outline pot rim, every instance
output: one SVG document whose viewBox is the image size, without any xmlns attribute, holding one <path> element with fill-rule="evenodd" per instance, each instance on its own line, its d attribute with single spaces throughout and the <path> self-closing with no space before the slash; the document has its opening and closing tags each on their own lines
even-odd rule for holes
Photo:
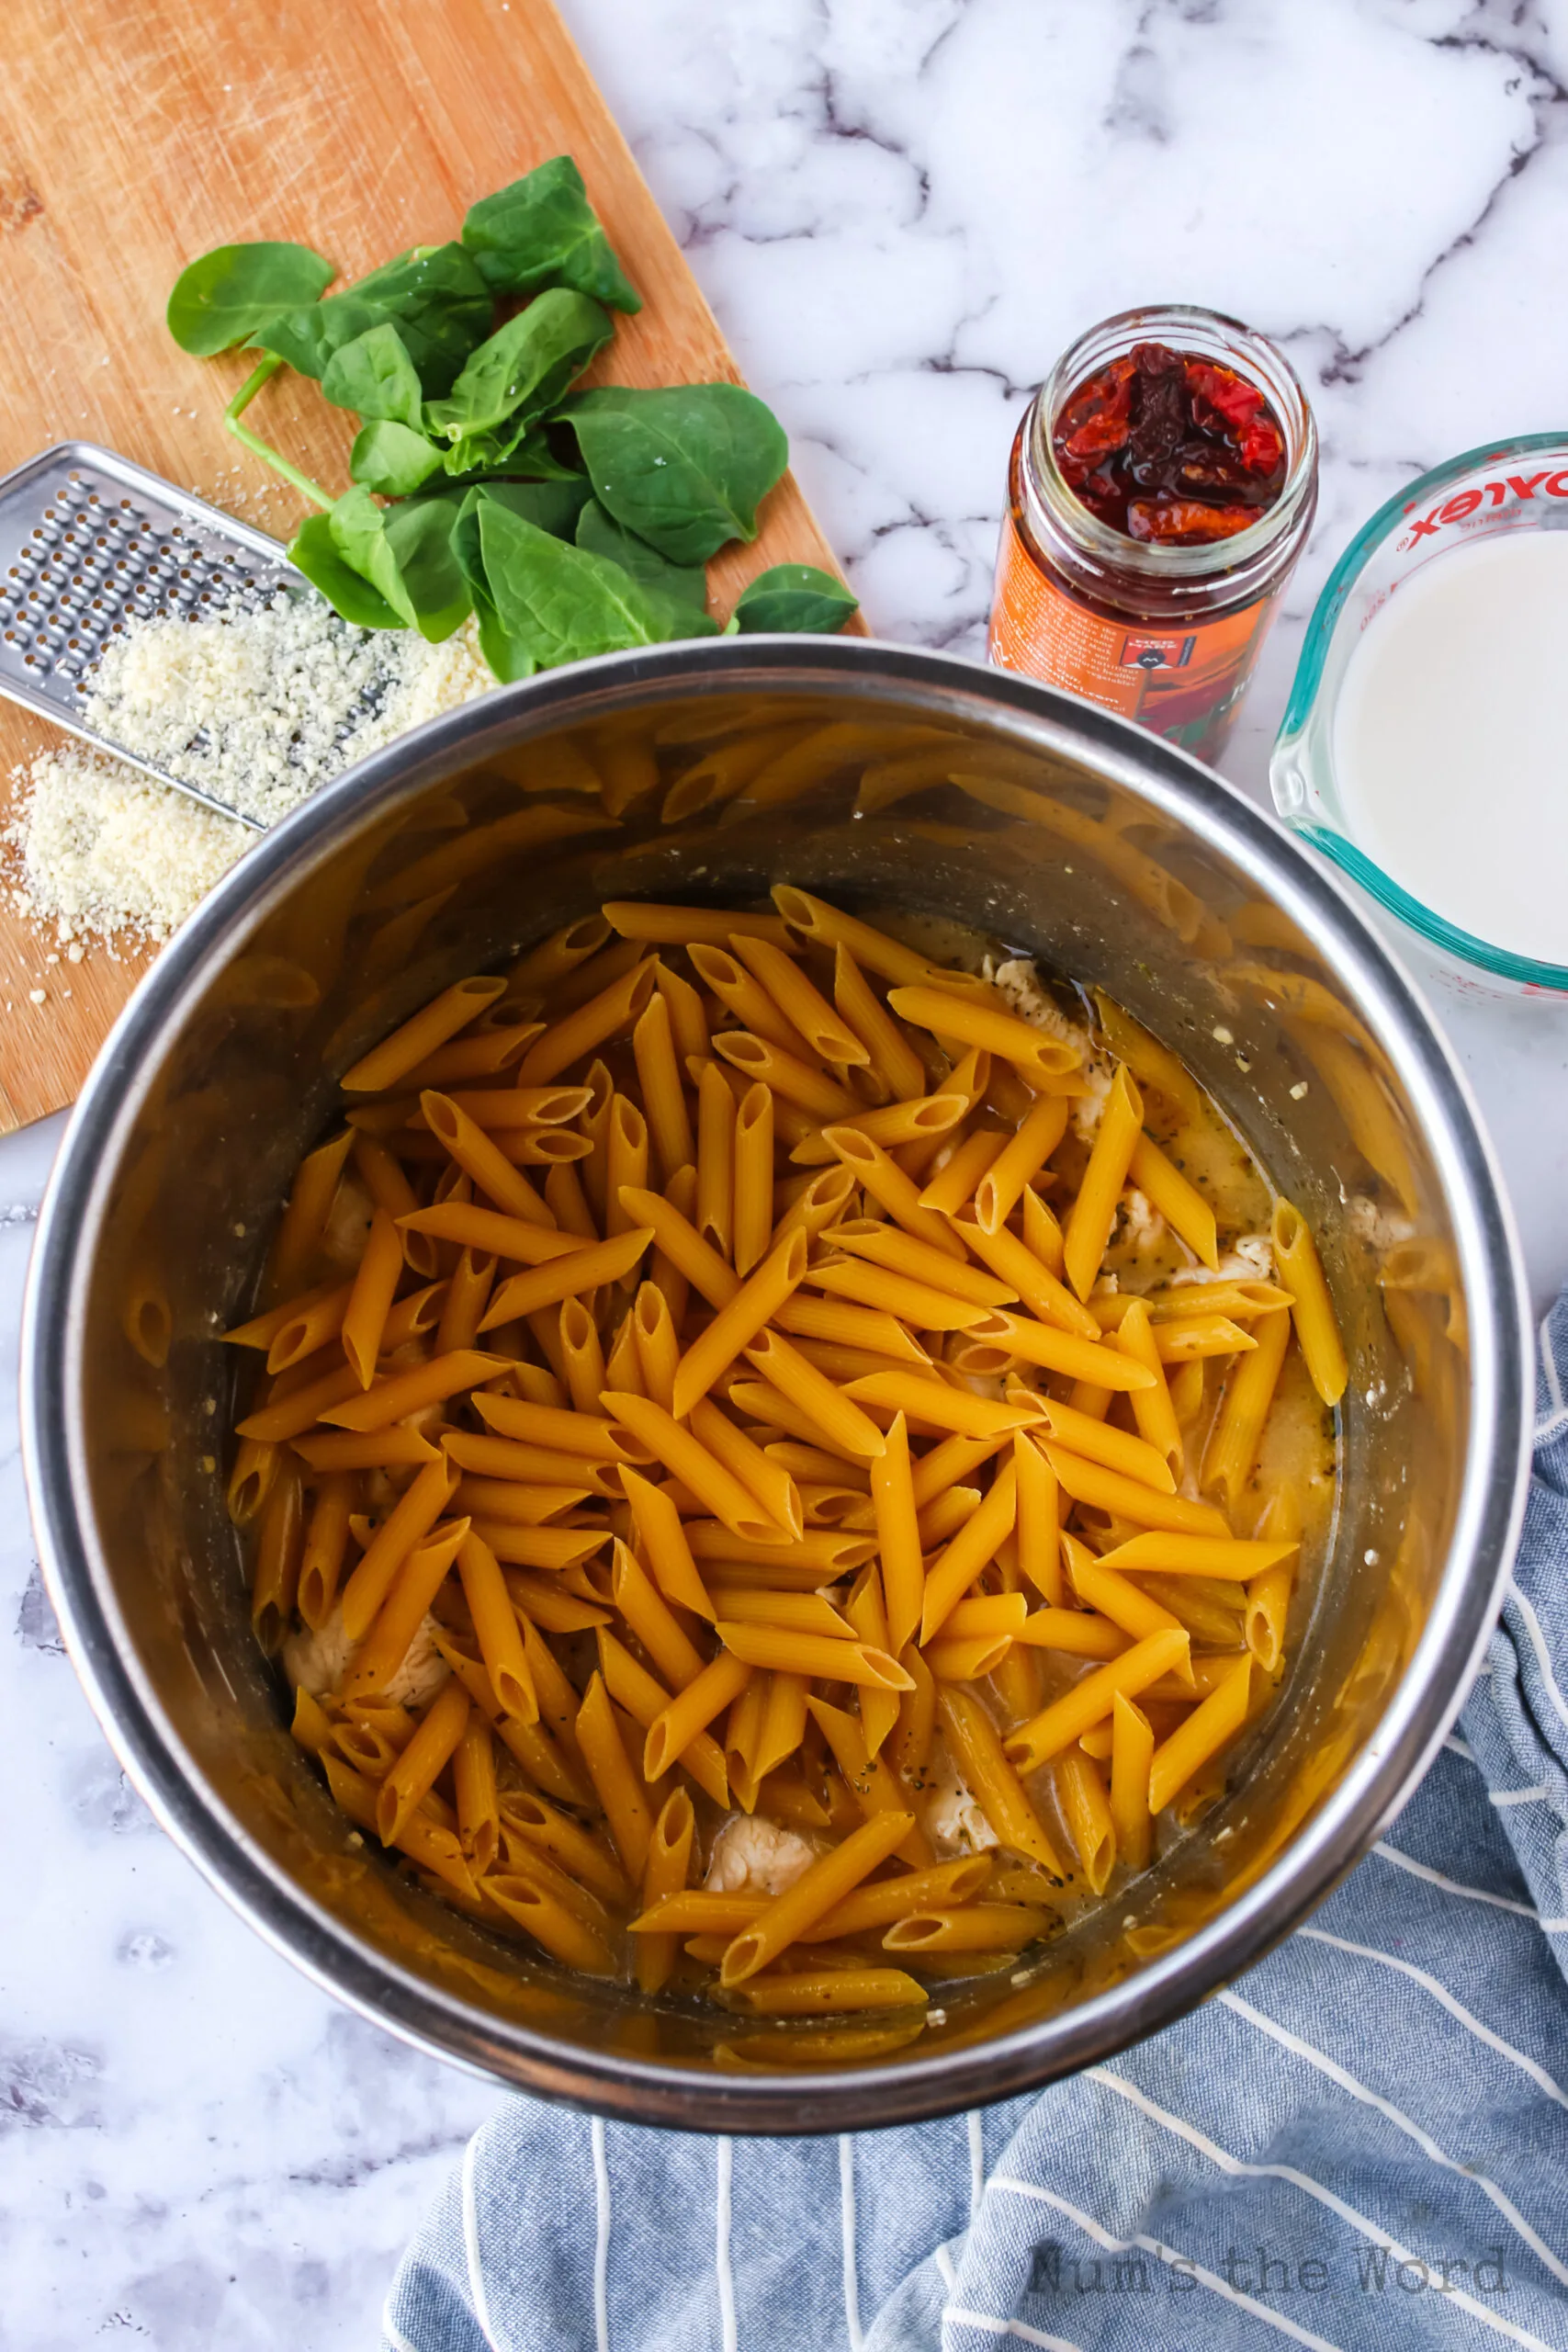
<svg viewBox="0 0 1568 2352">
<path fill-rule="evenodd" d="M 1524 1510 L 1529 1466 L 1531 1320 L 1517 1239 L 1493 1153 L 1462 1074 L 1406 972 L 1341 888 L 1281 827 L 1190 755 L 1071 695 L 991 667 L 873 639 L 753 637 L 605 655 L 490 694 L 397 739 L 303 803 L 231 870 L 139 984 L 89 1074 L 62 1146 L 40 1214 L 24 1305 L 20 1394 L 23 1457 L 44 1577 L 79 1678 L 116 1755 L 162 1825 L 234 1910 L 311 1979 L 417 2048 L 509 2085 L 629 2121 L 730 2133 L 827 2132 L 915 2122 L 1035 2089 L 1164 2027 L 1286 1936 L 1361 1857 L 1425 1770 L 1462 1704 L 1495 1615 Z M 1023 746 L 1088 757 L 1101 775 L 1190 828 L 1296 922 L 1337 972 L 1400 1070 L 1444 1188 L 1471 1314 L 1470 1446 L 1448 1555 L 1425 1629 L 1376 1728 L 1339 1784 L 1258 1879 L 1195 1934 L 1089 2000 L 981 2045 L 843 2070 L 741 2076 L 566 2044 L 515 2022 L 488 2018 L 389 1960 L 311 1901 L 253 1842 L 196 1770 L 120 1634 L 113 1592 L 71 1503 L 79 1470 L 81 1301 L 105 1168 L 145 1095 L 160 1037 L 180 1017 L 206 967 L 330 854 L 371 808 L 389 809 L 452 771 L 549 726 L 705 691 L 828 691 L 848 679 L 935 715 L 969 715 Z"/>
</svg>

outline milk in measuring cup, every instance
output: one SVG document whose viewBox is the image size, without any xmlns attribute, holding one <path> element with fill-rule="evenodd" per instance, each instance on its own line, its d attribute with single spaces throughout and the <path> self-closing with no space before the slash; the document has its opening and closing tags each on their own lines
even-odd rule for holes
<svg viewBox="0 0 1568 2352">
<path fill-rule="evenodd" d="M 1334 718 L 1333 755 L 1346 830 L 1360 848 L 1416 899 L 1454 925 L 1494 945 L 1548 963 L 1568 965 L 1568 707 L 1561 685 L 1568 665 L 1568 529 L 1539 529 L 1498 535 L 1449 551 L 1404 578 L 1370 619 L 1346 666 Z"/>
</svg>

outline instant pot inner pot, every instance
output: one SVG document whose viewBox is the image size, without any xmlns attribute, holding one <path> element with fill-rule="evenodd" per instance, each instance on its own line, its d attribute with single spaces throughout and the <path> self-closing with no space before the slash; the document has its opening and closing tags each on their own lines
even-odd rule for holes
<svg viewBox="0 0 1568 2352">
<path fill-rule="evenodd" d="M 457 975 L 492 968 L 604 899 L 636 897 L 740 907 L 785 880 L 870 915 L 902 912 L 959 923 L 1111 994 L 1186 1061 L 1317 1231 L 1354 1368 L 1344 1411 L 1342 1495 L 1331 1544 L 1299 1580 L 1286 1675 L 1221 1800 L 1163 1863 L 1046 1948 L 1027 1972 L 956 1984 L 937 2004 L 946 2023 L 843 2042 L 858 2063 L 976 2043 L 1089 1996 L 1193 1932 L 1273 1858 L 1357 1756 L 1410 1654 L 1443 1560 L 1467 1443 L 1463 1308 L 1440 1187 L 1385 1057 L 1290 918 L 1198 836 L 1066 750 L 1054 753 L 976 717 L 809 690 L 586 693 L 566 724 L 519 701 L 512 734 L 464 767 L 344 796 L 341 818 L 310 839 L 244 927 L 188 984 L 100 1167 L 91 1284 L 73 1329 L 87 1405 L 79 1449 L 79 1503 L 122 1654 L 208 1805 L 317 1922 L 317 1965 L 352 1993 L 355 1951 L 377 1955 L 370 2005 L 396 2018 L 399 1982 L 462 2018 L 463 2054 L 548 2087 L 531 2034 L 632 2059 L 745 2069 L 767 2063 L 755 2028 L 705 2008 L 582 1981 L 425 1896 L 355 1834 L 288 1733 L 286 1692 L 250 1633 L 245 1552 L 222 1508 L 238 1380 L 245 1374 L 217 1335 L 244 1314 L 293 1166 L 333 1118 L 336 1073 Z M 773 730 L 761 763 L 745 747 L 760 729 Z"/>
</svg>

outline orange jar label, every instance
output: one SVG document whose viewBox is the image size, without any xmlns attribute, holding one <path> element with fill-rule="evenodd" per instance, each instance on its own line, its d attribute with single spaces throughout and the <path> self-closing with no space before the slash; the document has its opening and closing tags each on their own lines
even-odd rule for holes
<svg viewBox="0 0 1568 2352">
<path fill-rule="evenodd" d="M 1278 589 L 1224 616 L 1162 628 L 1095 614 L 1056 584 L 1037 564 L 1010 514 L 1003 525 L 987 650 L 993 662 L 1072 693 L 1121 714 L 1202 757 L 1213 757 L 1223 745 L 1272 617 Z"/>
</svg>

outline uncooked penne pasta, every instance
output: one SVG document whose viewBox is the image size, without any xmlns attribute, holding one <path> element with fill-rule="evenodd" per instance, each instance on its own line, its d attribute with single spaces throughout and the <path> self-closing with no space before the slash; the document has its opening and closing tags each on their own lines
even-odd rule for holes
<svg viewBox="0 0 1568 2352">
<path fill-rule="evenodd" d="M 928 1142 L 933 1150 L 940 1148 L 944 1136 L 964 1118 L 970 1107 L 968 1095 L 953 1091 L 862 1111 L 850 1102 L 831 1122 L 838 1125 L 853 1128 L 871 1141 L 890 1150 Z M 793 1148 L 789 1157 L 795 1165 L 822 1165 L 836 1156 L 821 1133 L 814 1133 Z"/>
<path fill-rule="evenodd" d="M 1158 1822 L 1214 1802 L 1238 1736 L 1280 1677 L 1295 1578 L 1313 1575 L 1332 1488 L 1332 1432 L 1300 1400 L 1342 1393 L 1346 1361 L 1315 1250 L 1296 1209 L 1271 1197 L 1175 1057 L 1107 1000 L 1089 1034 L 786 883 L 771 914 L 622 901 L 558 930 L 506 976 L 457 982 L 355 1064 L 333 1136 L 302 1162 L 272 1248 L 263 1305 L 227 1334 L 258 1375 L 223 1475 L 232 1520 L 249 1529 L 257 1634 L 289 1668 L 297 1751 L 392 1862 L 558 1967 L 712 1998 L 768 2020 L 732 2064 L 874 2054 L 935 1984 L 999 1970 L 1059 1924 L 1053 1890 L 1113 1900 L 1163 1844 Z M 613 817 L 650 794 L 785 800 L 879 739 L 786 716 L 699 757 L 602 729 L 567 764 Z M 761 1851 L 787 1829 L 808 1839 L 810 1864 L 778 1895 L 759 1885 L 742 1829 L 754 1813 Z M 996 1848 L 942 1862 L 942 1793 Z M 296 1635 L 341 1662 L 324 1690 L 296 1674 Z M 1224 1260 L 1269 1222 L 1277 1281 L 1251 1244 Z M 1205 1500 L 1179 1489 L 1202 1447 Z"/>
<path fill-rule="evenodd" d="M 890 1009 L 912 1024 L 991 1054 L 1038 1079 L 1062 1078 L 1076 1072 L 1081 1060 L 1077 1050 L 1011 1013 L 965 995 L 955 996 L 946 989 L 920 985 L 896 988 L 889 995 Z"/>
<path fill-rule="evenodd" d="M 1066 1133 L 1070 1105 L 1066 1097 L 1039 1097 L 1000 1154 L 990 1164 L 974 1192 L 976 1220 L 987 1234 L 997 1233 L 1020 1201 L 1026 1186 L 1038 1175 Z"/>
<path fill-rule="evenodd" d="M 604 921 L 624 937 L 664 945 L 710 942 L 727 943 L 737 932 L 773 940 L 783 945 L 787 936 L 783 920 L 774 915 L 708 910 L 685 906 L 664 906 L 638 900 L 607 902 L 602 910 Z"/>
<path fill-rule="evenodd" d="M 362 1640 L 374 1622 L 405 1559 L 429 1533 L 446 1509 L 457 1478 L 445 1456 L 438 1459 L 420 1471 L 378 1529 L 347 1580 L 343 1601 L 344 1630 L 353 1641 Z"/>
<path fill-rule="evenodd" d="M 816 1264 L 807 1270 L 808 1283 L 833 1295 L 895 1315 L 920 1332 L 964 1330 L 982 1322 L 994 1311 L 959 1296 L 953 1291 L 940 1289 L 900 1272 L 853 1257 Z"/>
<path fill-rule="evenodd" d="M 634 1222 L 622 1196 L 626 1190 L 645 1187 L 649 1172 L 649 1148 L 648 1122 L 636 1102 L 619 1091 L 612 1097 L 604 1134 L 606 1192 L 605 1229 L 607 1238 L 626 1231 Z"/>
<path fill-rule="evenodd" d="M 325 1473 L 318 1486 L 305 1527 L 297 1589 L 298 1608 L 304 1624 L 314 1632 L 324 1625 L 332 1613 L 347 1550 L 350 1520 L 357 1482 L 347 1467 Z"/>
<path fill-rule="evenodd" d="M 600 1670 L 609 1695 L 644 1732 L 658 1721 L 670 1703 L 670 1692 L 605 1627 L 596 1629 Z M 683 1752 L 682 1765 L 698 1789 L 722 1808 L 729 1803 L 732 1779 L 725 1755 L 705 1732 L 697 1732 Z"/>
<path fill-rule="evenodd" d="M 298 1464 L 287 1461 L 279 1466 L 261 1510 L 252 1594 L 252 1623 L 259 1643 L 270 1654 L 278 1647 L 297 1601 L 304 1536 L 301 1486 Z"/>
<path fill-rule="evenodd" d="M 1150 1767 L 1155 1747 L 1154 1732 L 1141 1709 L 1122 1691 L 1114 1694 L 1111 1729 L 1110 1804 L 1117 1851 L 1129 1871 L 1136 1872 L 1147 1867 L 1152 1849 L 1153 1821 L 1150 1807 Z"/>
<path fill-rule="evenodd" d="M 919 1194 L 920 1205 L 952 1217 L 968 1206 L 983 1176 L 1009 1145 L 1009 1135 L 1003 1127 L 980 1127 L 953 1148 L 951 1156 Z"/>
<path fill-rule="evenodd" d="M 1079 1747 L 1073 1747 L 1057 1758 L 1053 1769 L 1055 1787 L 1082 1873 L 1091 1894 L 1103 1894 L 1117 1857 L 1115 1826 L 1107 1791 L 1097 1764 Z"/>
<path fill-rule="evenodd" d="M 941 1555 L 930 1566 L 926 1576 L 921 1605 L 920 1641 L 923 1648 L 943 1629 L 953 1609 L 1012 1531 L 1016 1521 L 1017 1475 L 1014 1460 L 1004 1459 L 978 1507 L 966 1519 Z"/>
<path fill-rule="evenodd" d="M 946 1687 L 938 1692 L 937 1702 L 942 1721 L 964 1773 L 999 1842 L 1040 1865 L 1053 1879 L 1061 1880 L 1066 1874 L 1055 1847 L 987 1711 L 973 1693 Z"/>
<path fill-rule="evenodd" d="M 1143 1300 L 1134 1297 L 1116 1330 L 1116 1343 L 1121 1351 L 1150 1374 L 1152 1385 L 1132 1393 L 1132 1408 L 1140 1436 L 1161 1456 L 1174 1484 L 1184 1464 L 1184 1447 L 1180 1423 L 1173 1405 L 1164 1365 L 1152 1332 L 1147 1307 Z"/>
<path fill-rule="evenodd" d="M 1044 1451 L 1062 1487 L 1074 1500 L 1145 1527 L 1177 1532 L 1224 1535 L 1225 1528 L 1224 1515 L 1213 1508 L 1179 1495 L 1162 1493 L 1120 1473 L 1087 1460 L 1045 1439 Z"/>
<path fill-rule="evenodd" d="M 695 1221 L 699 1232 L 723 1257 L 732 1254 L 737 1180 L 735 1172 L 737 1109 L 731 1090 L 717 1062 L 706 1058 L 702 1064 L 698 1083 L 698 1118 L 695 1149 L 696 1183 Z M 766 1178 L 762 1187 L 762 1213 L 770 1230 L 773 1146 L 770 1124 L 766 1158 Z M 761 1100 L 771 1108 L 771 1096 L 761 1088 Z"/>
<path fill-rule="evenodd" d="M 788 1024 L 821 1061 L 837 1068 L 868 1067 L 871 1057 L 867 1047 L 817 989 L 796 960 L 771 941 L 737 933 L 731 942 L 734 954 L 765 990 Z"/>
<path fill-rule="evenodd" d="M 1285 1310 L 1278 1310 L 1258 1320 L 1255 1350 L 1236 1360 L 1227 1379 L 1221 1408 L 1204 1453 L 1203 1482 L 1206 1487 L 1219 1487 L 1233 1510 L 1253 1469 L 1287 1348 L 1292 1317 Z"/>
<path fill-rule="evenodd" d="M 1012 1762 L 1032 1770 L 1067 1749 L 1084 1731 L 1111 1713 L 1116 1691 L 1135 1698 L 1189 1656 L 1189 1637 L 1182 1629 L 1153 1634 L 1086 1676 L 1029 1724 L 1007 1736 L 1003 1749 Z"/>
<path fill-rule="evenodd" d="M 743 1985 L 729 1996 L 733 2005 L 752 2015 L 763 2017 L 794 2017 L 925 2006 L 930 1997 L 927 1988 L 904 1971 L 887 1968 L 854 1970 L 839 1967 L 824 1972 L 795 1971 Z"/>
<path fill-rule="evenodd" d="M 919 1187 L 882 1146 L 853 1125 L 826 1125 L 821 1137 L 852 1175 L 856 1183 L 886 1210 L 896 1225 L 925 1248 L 925 1251 L 948 1261 L 963 1261 L 963 1245 L 945 1218 L 919 1204 Z"/>
<path fill-rule="evenodd" d="M 740 959 L 730 943 L 697 943 L 690 949 L 692 964 L 700 978 L 742 1030 L 779 1046 L 784 1052 L 798 1055 L 806 1042 L 769 991 Z"/>
<path fill-rule="evenodd" d="M 640 1883 L 646 1870 L 653 1824 L 646 1791 L 627 1755 L 603 1677 L 595 1671 L 576 1716 L 577 1741 L 623 1868 L 635 1883 Z"/>
<path fill-rule="evenodd" d="M 523 1219 L 546 1225 L 549 1213 L 536 1187 L 507 1157 L 491 1136 L 451 1098 L 428 1089 L 420 1101 L 430 1129 L 456 1163 L 500 1210 Z"/>
<path fill-rule="evenodd" d="M 1248 1702 L 1252 1658 L 1245 1656 L 1229 1666 L 1215 1688 L 1171 1735 L 1155 1749 L 1150 1764 L 1150 1809 L 1155 1813 L 1162 1812 L 1201 1765 L 1231 1741 L 1245 1723 Z"/>
<path fill-rule="evenodd" d="M 457 1553 L 457 1566 L 484 1666 L 502 1711 L 527 1723 L 538 1720 L 538 1703 L 517 1618 L 495 1553 L 471 1527 Z"/>
<path fill-rule="evenodd" d="M 467 1027 L 505 992 L 507 982 L 502 978 L 477 976 L 453 984 L 350 1068 L 339 1081 L 346 1092 L 378 1092 L 399 1082 L 426 1057 Z"/>
<path fill-rule="evenodd" d="M 669 1003 L 663 993 L 656 989 L 633 1028 L 633 1049 L 653 1154 L 664 1181 L 695 1159 L 695 1143 L 676 1055 Z"/>
<path fill-rule="evenodd" d="M 938 1251 L 909 1231 L 869 1217 L 841 1220 L 826 1229 L 824 1237 L 834 1248 L 944 1294 L 993 1310 L 1016 1304 L 1017 1292 L 998 1278 L 964 1261 L 962 1238 L 950 1228 L 951 1248 Z"/>
<path fill-rule="evenodd" d="M 752 1032 L 739 1031 L 716 1034 L 713 1040 L 715 1050 L 750 1080 L 764 1082 L 780 1101 L 798 1107 L 814 1121 L 828 1121 L 856 1110 L 856 1098 L 845 1088 L 794 1053 Z"/>
<path fill-rule="evenodd" d="M 1271 1224 L 1273 1255 L 1281 1283 L 1291 1294 L 1292 1319 L 1308 1374 L 1323 1402 L 1331 1407 L 1338 1404 L 1348 1380 L 1348 1363 L 1316 1247 L 1301 1212 L 1282 1198 L 1275 1203 Z"/>
<path fill-rule="evenodd" d="M 611 1038 L 630 1029 L 645 1010 L 655 983 L 655 965 L 645 960 L 612 980 L 605 988 L 548 1027 L 526 1053 L 518 1069 L 519 1084 L 540 1084 L 557 1077 Z"/>
<path fill-rule="evenodd" d="M 642 1392 L 667 1410 L 671 1408 L 680 1361 L 680 1346 L 667 1295 L 654 1282 L 640 1283 L 631 1312 L 632 1333 L 641 1376 Z"/>
<path fill-rule="evenodd" d="M 370 1388 L 386 1327 L 403 1267 L 403 1246 L 395 1223 L 385 1209 L 376 1209 L 362 1257 L 340 1325 L 344 1352 L 355 1372 L 361 1388 Z"/>
<path fill-rule="evenodd" d="M 696 1826 L 690 1794 L 679 1788 L 667 1798 L 653 1826 L 640 1891 L 644 1912 L 686 1884 Z M 678 1942 L 673 1934 L 660 1936 L 646 1935 L 638 1939 L 634 1964 L 637 1984 L 645 1993 L 660 1991 L 675 1966 Z"/>
<path fill-rule="evenodd" d="M 1143 1104 L 1134 1083 L 1123 1065 L 1116 1073 L 1096 1133 L 1089 1160 L 1065 1229 L 1064 1260 L 1068 1279 L 1079 1300 L 1087 1299 L 1098 1273 L 1143 1125 Z"/>
<path fill-rule="evenodd" d="M 1001 1280 L 1011 1285 L 1017 1300 L 1030 1315 L 1090 1342 L 1098 1342 L 1101 1335 L 1098 1317 L 1060 1282 L 1051 1266 L 1026 1239 L 1003 1227 L 989 1234 L 972 1220 L 962 1216 L 955 1227 L 965 1246 Z"/>
<path fill-rule="evenodd" d="M 840 940 L 835 947 L 833 997 L 838 1012 L 866 1050 L 869 1067 L 891 1098 L 908 1098 L 922 1091 L 926 1076 L 920 1058 L 857 964 L 850 946 Z"/>
<path fill-rule="evenodd" d="M 271 1250 L 268 1269 L 269 1294 L 288 1295 L 299 1286 L 302 1269 L 313 1262 L 321 1250 L 327 1225 L 355 1137 L 354 1129 L 346 1127 L 306 1156 L 296 1171 Z"/>
<path fill-rule="evenodd" d="M 1140 1134 L 1134 1145 L 1128 1172 L 1132 1182 L 1208 1268 L 1218 1267 L 1216 1219 L 1213 1209 L 1197 1189 L 1147 1136 Z"/>
<path fill-rule="evenodd" d="M 601 1243 L 588 1245 L 509 1278 L 497 1288 L 480 1325 L 481 1333 L 604 1285 L 621 1280 L 632 1272 L 655 1237 L 651 1228 L 644 1227 L 622 1231 Z"/>
<path fill-rule="evenodd" d="M 901 1954 L 1017 1952 L 1039 1937 L 1049 1923 L 1049 1913 L 1020 1905 L 978 1903 L 958 1908 L 925 1907 L 895 1922 L 883 1938 L 884 1950 Z"/>
<path fill-rule="evenodd" d="M 796 1231 L 775 1248 L 714 1318 L 681 1361 L 675 1374 L 672 1410 L 677 1419 L 683 1419 L 772 1319 L 778 1306 L 796 1290 L 807 1271 L 807 1247 L 804 1235 Z"/>
</svg>

